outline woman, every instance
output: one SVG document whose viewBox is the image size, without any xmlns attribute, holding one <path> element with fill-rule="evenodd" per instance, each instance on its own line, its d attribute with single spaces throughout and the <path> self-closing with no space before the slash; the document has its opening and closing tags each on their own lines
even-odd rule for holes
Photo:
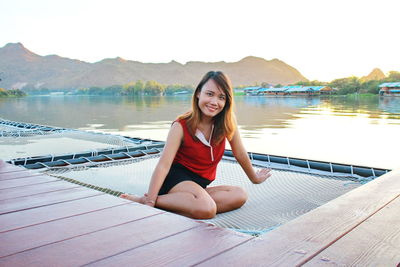
<svg viewBox="0 0 400 267">
<path fill-rule="evenodd" d="M 247 201 L 247 194 L 241 187 L 227 185 L 207 187 L 215 178 L 217 166 L 223 155 L 225 147 L 225 139 L 229 141 L 233 154 L 253 184 L 263 183 L 271 174 L 269 169 L 262 169 L 255 172 L 240 137 L 233 112 L 233 90 L 230 81 L 226 75 L 219 71 L 210 71 L 205 75 L 197 86 L 192 98 L 192 110 L 178 117 L 171 126 L 164 149 L 152 176 L 148 191 L 143 197 L 139 197 L 122 193 L 121 197 L 127 199 L 147 205 L 170 211 L 196 219 L 212 219 L 216 214 L 233 210 L 241 207 Z"/>
</svg>

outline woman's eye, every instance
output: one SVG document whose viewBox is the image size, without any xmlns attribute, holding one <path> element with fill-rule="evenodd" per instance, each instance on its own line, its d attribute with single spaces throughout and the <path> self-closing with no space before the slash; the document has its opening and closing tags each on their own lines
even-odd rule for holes
<svg viewBox="0 0 400 267">
<path fill-rule="evenodd" d="M 210 92 L 205 93 L 209 96 L 210 96 L 214 95 Z"/>
<path fill-rule="evenodd" d="M 220 96 L 220 98 L 219 96 L 220 100 L 225 100 L 225 96 Z"/>
</svg>

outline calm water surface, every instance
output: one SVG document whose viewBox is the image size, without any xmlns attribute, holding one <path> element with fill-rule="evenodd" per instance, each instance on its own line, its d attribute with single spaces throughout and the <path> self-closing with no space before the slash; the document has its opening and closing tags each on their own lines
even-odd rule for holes
<svg viewBox="0 0 400 267">
<path fill-rule="evenodd" d="M 334 162 L 392 169 L 400 167 L 400 98 L 358 97 L 307 98 L 295 97 L 289 98 L 236 96 L 236 113 L 243 141 L 248 151 Z M 168 97 L 144 97 L 138 98 L 118 97 L 43 96 L 12 99 L 0 99 L 0 117 L 5 119 L 63 127 L 98 131 L 165 141 L 171 122 L 190 107 L 190 96 Z"/>
</svg>

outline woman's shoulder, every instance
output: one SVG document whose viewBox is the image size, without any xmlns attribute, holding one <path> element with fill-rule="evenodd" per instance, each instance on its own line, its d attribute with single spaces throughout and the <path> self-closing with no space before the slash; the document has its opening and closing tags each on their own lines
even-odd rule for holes
<svg viewBox="0 0 400 267">
<path fill-rule="evenodd" d="M 174 127 L 179 126 L 182 128 L 184 124 L 185 125 L 187 124 L 181 120 L 177 119 L 178 120 L 173 121 L 171 125 L 171 127 L 172 127 L 176 126 Z"/>
<path fill-rule="evenodd" d="M 178 130 L 179 131 L 183 131 L 183 125 L 177 121 L 174 121 L 171 126 L 170 130 L 174 131 Z"/>
<path fill-rule="evenodd" d="M 173 124 L 177 123 L 183 126 L 186 126 L 186 123 L 187 119 L 185 118 L 177 118 L 173 123 Z"/>
</svg>

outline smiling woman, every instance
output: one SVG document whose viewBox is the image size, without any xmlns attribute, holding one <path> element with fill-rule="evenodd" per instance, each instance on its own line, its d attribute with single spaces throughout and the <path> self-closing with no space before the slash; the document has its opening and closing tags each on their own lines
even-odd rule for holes
<svg viewBox="0 0 400 267">
<path fill-rule="evenodd" d="M 229 141 L 233 154 L 251 182 L 257 184 L 264 182 L 270 176 L 269 169 L 262 169 L 255 171 L 240 138 L 233 112 L 233 90 L 230 81 L 226 75 L 219 71 L 210 71 L 202 79 L 196 88 L 192 98 L 192 109 L 179 117 L 172 125 L 164 149 L 153 173 L 147 193 L 141 197 L 125 194 L 120 197 L 144 204 L 175 212 L 182 215 L 197 219 L 211 219 L 218 213 L 222 213 L 240 208 L 247 201 L 247 194 L 241 187 L 224 185 L 209 187 L 207 186 L 215 180 L 217 167 L 223 156 L 225 147 L 225 138 Z"/>
</svg>

